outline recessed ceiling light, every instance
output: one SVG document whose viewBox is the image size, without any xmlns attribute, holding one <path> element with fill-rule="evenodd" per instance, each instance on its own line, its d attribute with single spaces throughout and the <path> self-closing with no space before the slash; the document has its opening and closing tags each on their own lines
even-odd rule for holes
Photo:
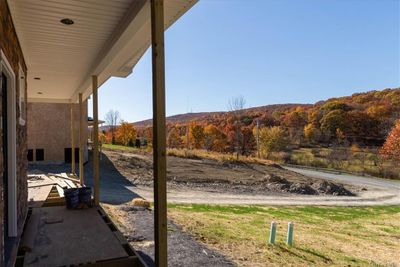
<svg viewBox="0 0 400 267">
<path fill-rule="evenodd" d="M 65 19 L 61 19 L 60 22 L 65 25 L 70 25 L 74 24 L 74 21 L 68 18 L 63 18 Z"/>
<path fill-rule="evenodd" d="M 37 94 L 42 95 L 43 93 L 42 92 L 38 92 Z"/>
<path fill-rule="evenodd" d="M 35 80 L 41 80 L 41 78 L 39 77 L 34 77 Z"/>
</svg>

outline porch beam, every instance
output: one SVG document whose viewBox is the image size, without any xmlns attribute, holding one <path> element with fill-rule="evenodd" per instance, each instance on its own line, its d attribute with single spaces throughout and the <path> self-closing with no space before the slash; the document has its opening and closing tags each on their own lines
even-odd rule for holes
<svg viewBox="0 0 400 267">
<path fill-rule="evenodd" d="M 74 117 L 74 103 L 69 104 L 71 105 L 70 109 L 71 109 L 71 130 L 71 173 L 74 174 L 75 174 L 76 167 L 75 158 L 75 131 L 74 122 L 75 124 Z"/>
<path fill-rule="evenodd" d="M 100 205 L 99 204 L 99 198 L 100 186 L 99 182 L 100 178 L 99 167 L 99 144 L 98 121 L 98 77 L 94 75 L 92 77 L 93 103 L 93 162 L 94 190 L 94 201 L 96 206 Z"/>
<path fill-rule="evenodd" d="M 83 151 L 84 143 L 84 117 L 83 119 L 84 115 L 82 96 L 82 93 L 80 93 L 79 96 L 79 176 L 81 185 L 85 184 L 84 183 L 84 178 L 83 159 L 84 155 Z"/>
<path fill-rule="evenodd" d="M 153 159 L 154 181 L 154 207 L 155 205 L 154 220 L 155 250 L 155 262 L 158 267 L 167 267 L 167 225 L 166 170 L 166 139 L 165 96 L 165 77 L 164 42 L 164 0 L 151 0 L 151 31 L 152 53 L 152 73 L 153 95 Z"/>
</svg>

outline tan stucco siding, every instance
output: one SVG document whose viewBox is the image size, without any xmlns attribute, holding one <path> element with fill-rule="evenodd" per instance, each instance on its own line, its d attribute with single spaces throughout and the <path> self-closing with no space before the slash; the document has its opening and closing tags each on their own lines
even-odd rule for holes
<svg viewBox="0 0 400 267">
<path fill-rule="evenodd" d="M 64 162 L 64 148 L 71 148 L 71 127 L 70 104 L 54 103 L 28 103 L 28 149 L 33 149 L 34 161 L 36 161 L 35 154 L 36 149 L 44 149 L 44 162 L 55 163 Z M 75 146 L 77 148 L 79 144 L 79 105 L 75 104 L 74 110 Z M 87 159 L 87 148 L 86 144 L 87 136 L 87 100 L 84 103 L 85 140 L 85 146 L 84 150 L 85 158 L 85 162 Z"/>
</svg>

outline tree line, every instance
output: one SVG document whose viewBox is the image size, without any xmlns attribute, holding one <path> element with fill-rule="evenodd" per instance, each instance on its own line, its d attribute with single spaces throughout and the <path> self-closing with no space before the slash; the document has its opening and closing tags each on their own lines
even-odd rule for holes
<svg viewBox="0 0 400 267">
<path fill-rule="evenodd" d="M 382 154 L 392 158 L 393 150 L 400 150 L 399 138 L 400 134 L 400 127 L 398 122 L 400 109 L 400 88 L 354 94 L 347 97 L 334 98 L 311 105 L 281 105 L 274 108 L 266 107 L 245 109 L 245 99 L 241 97 L 234 98 L 229 101 L 229 111 L 183 123 L 184 122 L 167 123 L 167 144 L 169 148 L 202 149 L 224 153 L 233 153 L 246 156 L 257 154 L 267 158 L 271 152 L 286 151 L 302 146 L 349 146 L 356 145 L 361 147 L 365 146 L 382 147 Z M 133 124 L 121 121 L 117 126 L 114 111 L 106 116 L 106 121 L 110 127 L 104 134 L 108 142 L 130 145 L 137 145 L 137 139 L 145 140 L 151 145 L 152 139 L 152 127 L 141 127 L 135 128 Z"/>
</svg>

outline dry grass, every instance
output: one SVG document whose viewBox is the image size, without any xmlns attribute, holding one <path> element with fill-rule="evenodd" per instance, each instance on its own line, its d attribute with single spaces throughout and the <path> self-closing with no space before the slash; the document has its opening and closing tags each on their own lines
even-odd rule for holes
<svg viewBox="0 0 400 267">
<path fill-rule="evenodd" d="M 237 159 L 236 154 L 222 153 L 215 152 L 211 151 L 197 149 L 193 150 L 179 149 L 167 149 L 167 155 L 170 156 L 193 159 L 209 159 L 221 161 L 238 162 L 256 163 L 263 164 L 275 164 L 272 161 L 249 156 L 239 156 L 239 159 Z"/>
<path fill-rule="evenodd" d="M 242 266 L 400 266 L 400 207 L 380 207 L 362 208 L 340 207 L 284 207 L 232 206 L 185 205 L 169 205 L 169 216 L 204 243 L 226 255 Z M 266 243 L 269 232 L 269 225 L 272 220 L 278 220 L 277 245 L 271 247 Z M 294 241 L 294 247 L 289 248 L 284 243 L 288 220 L 295 222 Z"/>
</svg>

